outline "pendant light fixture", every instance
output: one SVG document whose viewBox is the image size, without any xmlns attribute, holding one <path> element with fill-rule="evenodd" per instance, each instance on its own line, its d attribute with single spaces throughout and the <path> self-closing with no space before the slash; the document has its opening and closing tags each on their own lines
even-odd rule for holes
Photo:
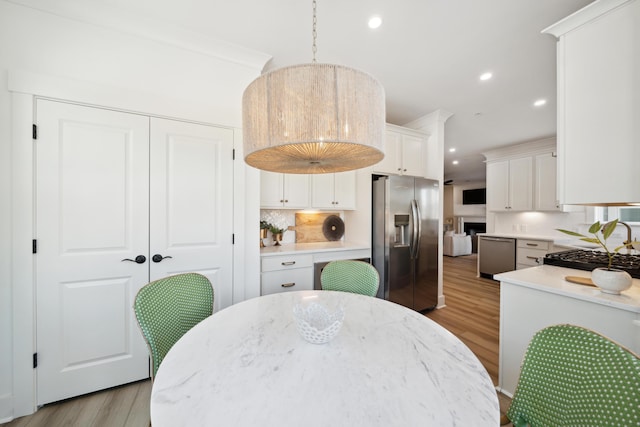
<svg viewBox="0 0 640 427">
<path fill-rule="evenodd" d="M 313 0 L 313 62 L 276 69 L 260 76 L 247 87 L 243 95 L 243 134 L 245 159 L 246 163 L 259 169 L 275 172 L 309 174 L 347 171 L 362 168 L 378 163 L 384 156 L 385 112 L 385 98 L 383 86 L 368 73 L 339 65 L 316 63 L 316 0 Z"/>
</svg>

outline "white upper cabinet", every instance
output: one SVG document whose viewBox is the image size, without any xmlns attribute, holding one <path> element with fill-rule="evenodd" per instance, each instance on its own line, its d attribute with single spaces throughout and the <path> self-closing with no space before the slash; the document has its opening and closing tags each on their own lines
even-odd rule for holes
<svg viewBox="0 0 640 427">
<path fill-rule="evenodd" d="M 311 176 L 311 187 L 312 199 L 311 208 L 318 209 L 351 210 L 355 209 L 356 177 L 355 171 L 349 171 L 340 173 L 316 174 Z"/>
<path fill-rule="evenodd" d="M 385 144 L 385 158 L 373 167 L 374 172 L 389 174 L 417 176 L 421 177 L 425 175 L 425 156 L 427 135 L 417 131 L 396 126 L 387 125 Z"/>
<path fill-rule="evenodd" d="M 534 199 L 534 209 L 541 211 L 560 211 L 561 209 L 557 195 L 557 182 L 556 178 L 557 172 L 557 157 L 554 151 L 535 156 L 535 176 Z"/>
<path fill-rule="evenodd" d="M 486 179 L 487 187 L 487 210 L 492 211 L 575 211 L 583 208 L 560 204 L 557 189 L 557 166 L 556 143 L 554 138 L 512 145 L 483 153 L 487 159 Z"/>
<path fill-rule="evenodd" d="M 487 186 L 487 209 L 491 211 L 525 211 L 533 209 L 532 198 L 533 159 L 529 156 L 515 159 L 491 162 L 487 164 L 487 174 L 486 178 Z"/>
<path fill-rule="evenodd" d="M 261 203 L 261 208 L 276 208 L 299 209 L 304 209 L 308 208 L 310 204 L 309 185 L 309 175 L 301 174 L 284 174 L 265 171 L 261 171 L 261 181 L 260 185 Z"/>
<path fill-rule="evenodd" d="M 544 31 L 558 37 L 558 173 L 560 202 L 568 204 L 608 204 L 640 202 L 640 139 L 640 44 L 638 33 L 640 26 L 640 0 L 598 0 Z"/>
</svg>

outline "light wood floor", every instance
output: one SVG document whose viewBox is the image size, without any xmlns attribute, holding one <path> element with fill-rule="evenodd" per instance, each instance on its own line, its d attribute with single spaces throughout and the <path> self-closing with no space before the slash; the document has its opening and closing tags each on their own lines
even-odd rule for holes
<svg viewBox="0 0 640 427">
<path fill-rule="evenodd" d="M 491 280 L 476 277 L 476 254 L 453 258 L 444 256 L 444 290 L 446 307 L 431 312 L 426 315 L 449 330 L 465 343 L 476 355 L 486 368 L 496 385 L 498 376 L 499 312 L 499 283 Z M 44 406 L 33 415 L 19 418 L 1 427 L 56 427 L 60 426 L 99 427 L 117 427 L 121 426 L 140 427 L 149 427 L 149 401 L 152 384 L 147 380 L 91 394 Z M 499 395 L 501 408 L 505 413 L 510 401 L 505 395 Z"/>
</svg>

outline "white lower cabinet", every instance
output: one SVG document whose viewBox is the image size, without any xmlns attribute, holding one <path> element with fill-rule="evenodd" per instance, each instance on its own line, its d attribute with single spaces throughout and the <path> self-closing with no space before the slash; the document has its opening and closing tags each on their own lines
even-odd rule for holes
<svg viewBox="0 0 640 427">
<path fill-rule="evenodd" d="M 549 241 L 526 239 L 517 239 L 516 260 L 516 269 L 519 269 L 542 265 L 544 256 L 546 255 L 553 246 L 553 243 Z"/>
<path fill-rule="evenodd" d="M 303 255 L 287 255 L 262 258 L 261 279 L 261 295 L 266 295 L 281 292 L 307 290 L 313 290 L 313 256 L 309 254 Z"/>
</svg>

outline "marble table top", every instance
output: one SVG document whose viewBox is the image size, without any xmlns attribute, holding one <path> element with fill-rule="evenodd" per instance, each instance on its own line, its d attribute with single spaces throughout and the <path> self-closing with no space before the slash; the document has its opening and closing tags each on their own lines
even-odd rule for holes
<svg viewBox="0 0 640 427">
<path fill-rule="evenodd" d="M 452 334 L 420 313 L 381 299 L 349 293 L 324 291 L 302 291 L 275 294 L 251 299 L 221 310 L 197 325 L 180 339 L 164 359 L 154 380 L 151 397 L 151 420 L 154 427 L 190 425 L 195 426 L 369 426 L 456 425 L 499 426 L 499 406 L 496 392 L 488 373 L 469 348 Z M 312 299 L 323 305 L 343 305 L 345 314 L 342 329 L 333 340 L 325 344 L 310 344 L 298 333 L 292 313 L 294 305 L 303 299 Z"/>
</svg>

